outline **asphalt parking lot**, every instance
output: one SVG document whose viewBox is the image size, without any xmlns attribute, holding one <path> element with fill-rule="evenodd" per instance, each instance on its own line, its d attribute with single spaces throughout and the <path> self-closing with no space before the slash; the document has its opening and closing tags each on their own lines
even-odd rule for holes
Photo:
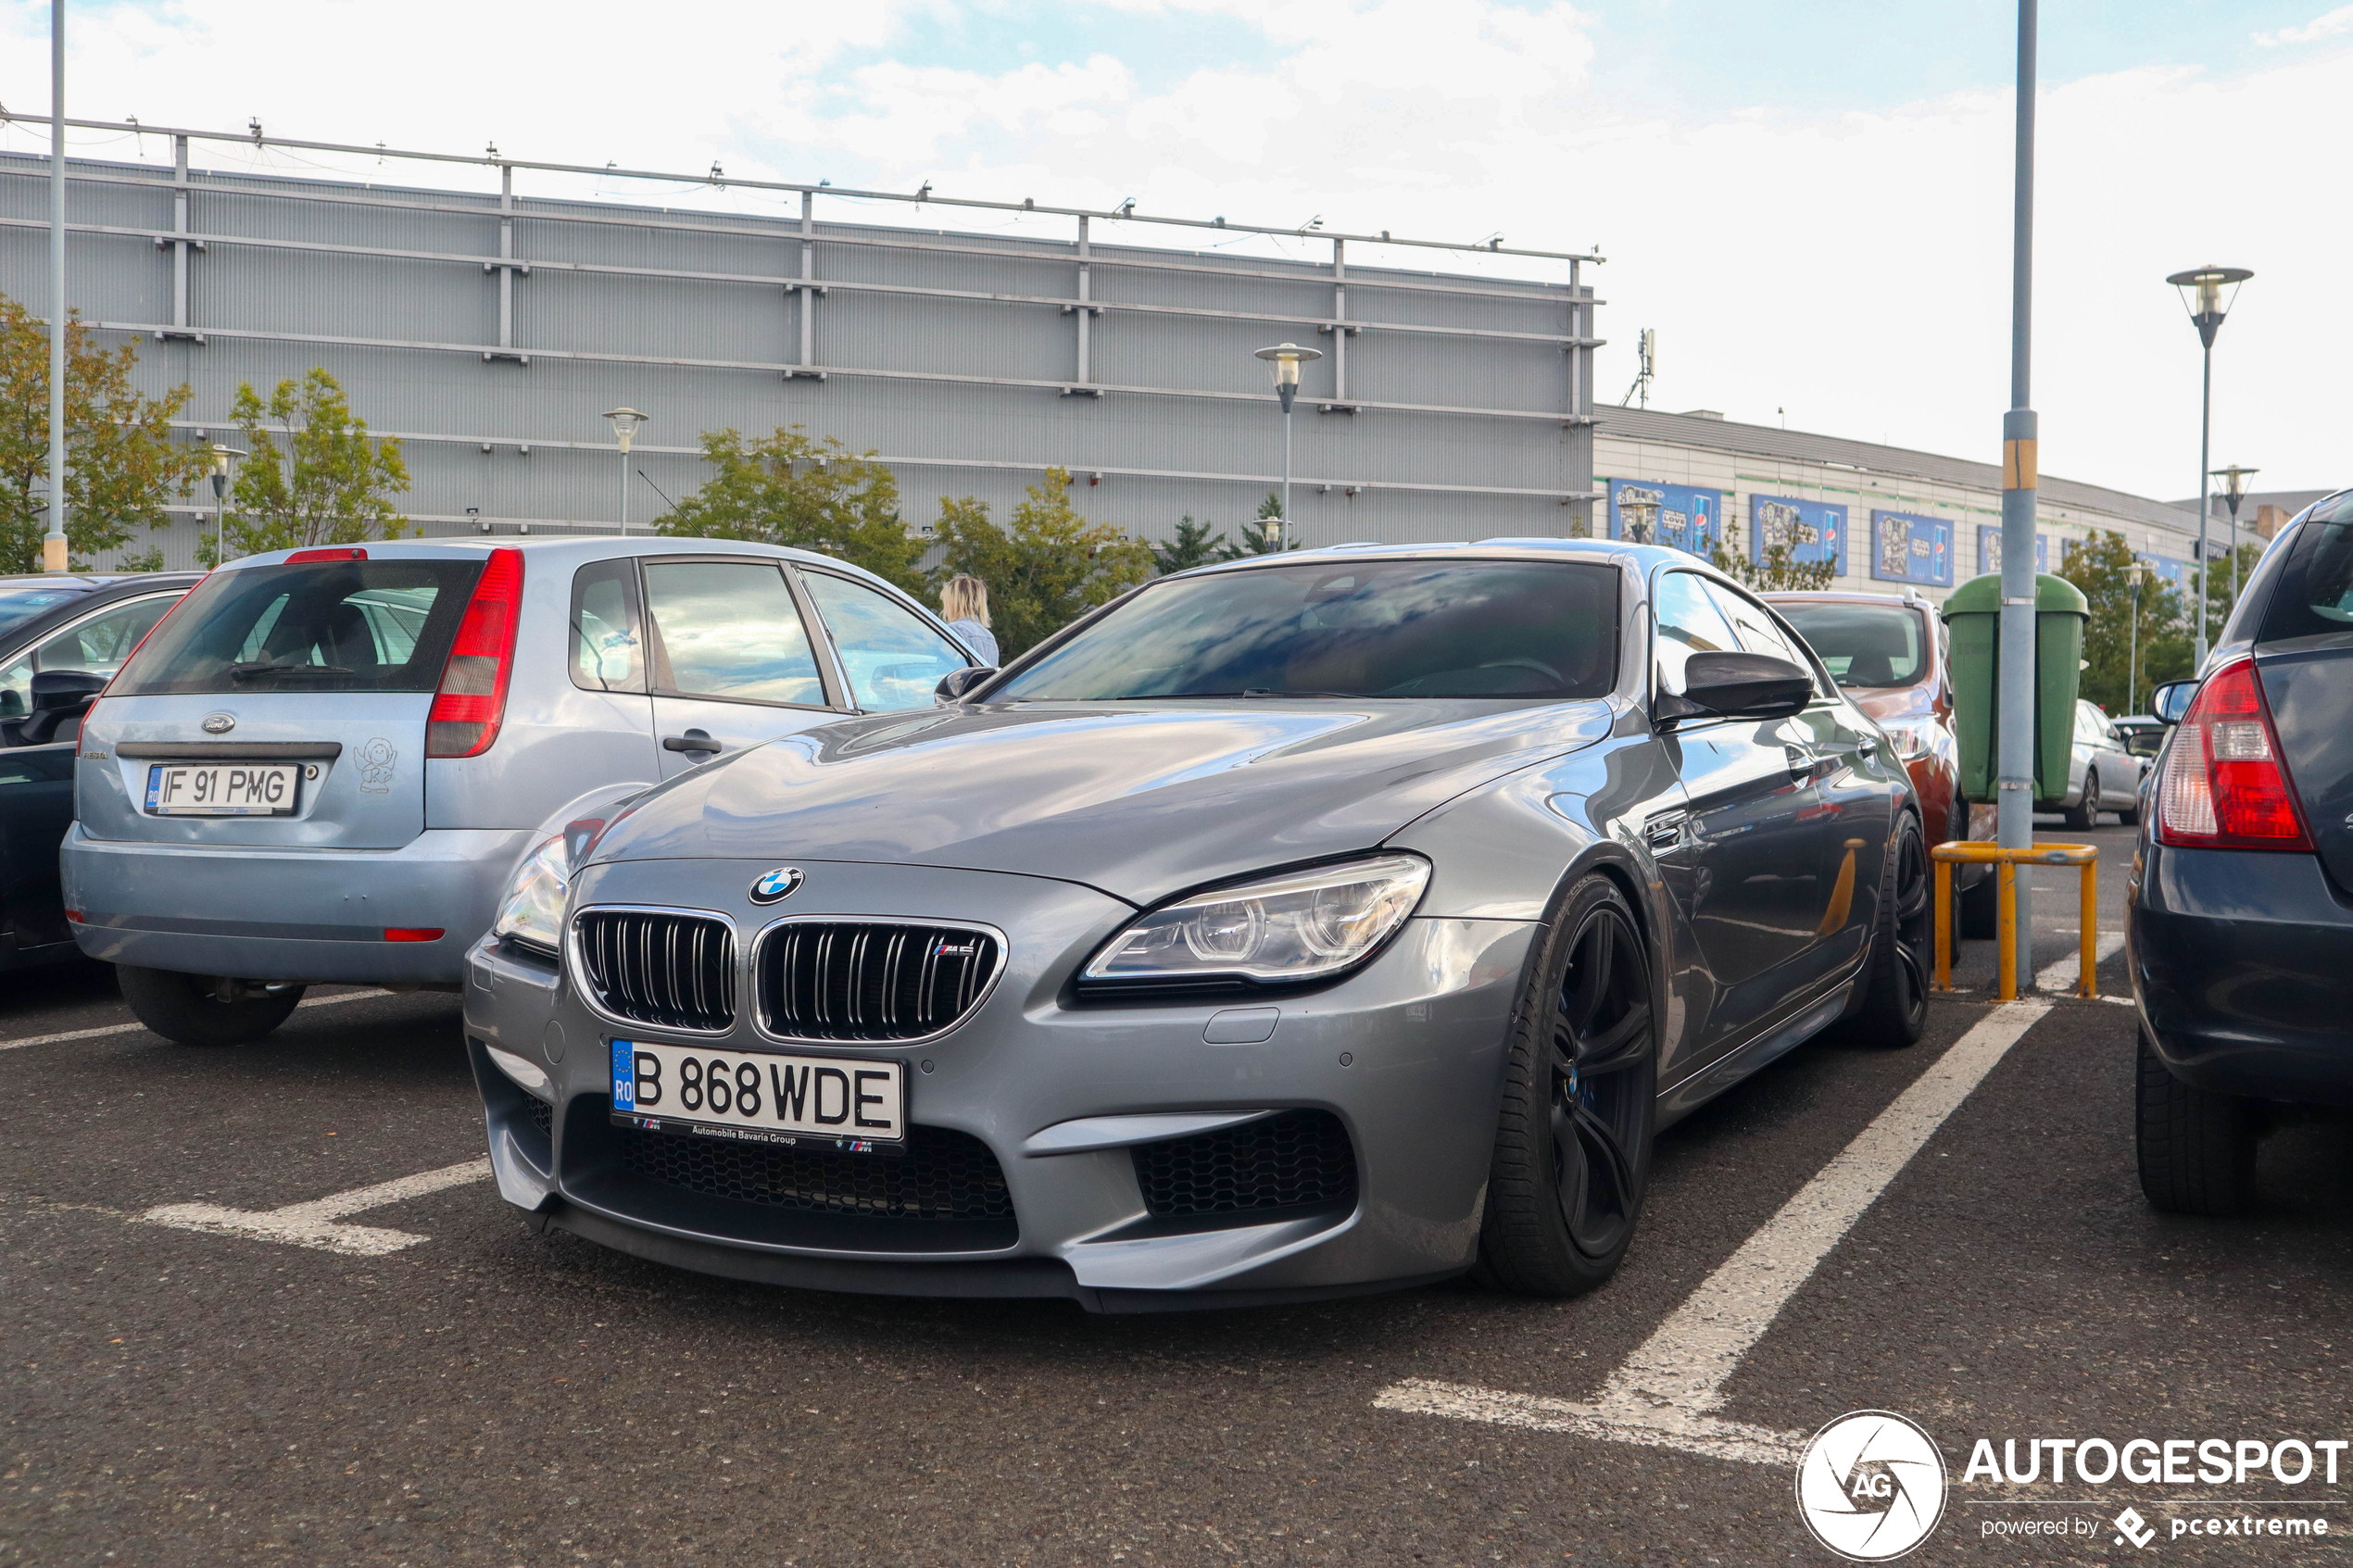
<svg viewBox="0 0 2353 1568">
<path fill-rule="evenodd" d="M 2133 1012 L 2108 1000 L 1988 1005 L 1988 944 L 1976 944 L 1919 1046 L 1901 1053 L 1812 1043 L 1667 1134 L 1636 1246 L 1615 1283 L 1579 1302 L 1534 1304 L 1457 1285 L 1316 1306 L 1146 1318 L 1091 1318 L 1070 1305 L 834 1298 L 685 1275 L 525 1228 L 472 1171 L 482 1136 L 450 997 L 320 996 L 272 1038 L 232 1051 L 186 1050 L 135 1028 L 100 970 L 12 977 L 0 1001 L 0 1051 L 14 1100 L 0 1172 L 7 1398 L 0 1443 L 0 1562 L 14 1563 L 1437 1563 L 1834 1562 L 1799 1521 L 1784 1441 L 1856 1408 L 1901 1411 L 1937 1436 L 1953 1477 L 1944 1520 L 1912 1562 L 2344 1562 L 2353 1463 L 2338 1484 L 2038 1487 L 1961 1477 L 1974 1438 L 2343 1436 L 2353 1386 L 2353 1161 L 2342 1125 L 2288 1127 L 2266 1144 L 2261 1212 L 2226 1223 L 2155 1215 L 2134 1185 L 2130 1122 Z M 2170 1521 L 2219 1511 L 2281 1513 L 2283 1499 L 2330 1538 L 2171 1538 Z M 2055 882 L 2036 909 L 2047 964 L 2069 951 L 2074 907 Z M 2107 828 L 2102 901 L 2116 905 L 2132 834 Z M 2099 1529 L 2020 1538 L 1989 1522 L 2061 1516 Z M 2107 1522 L 2128 1503 L 2158 1532 L 2145 1549 L 2126 1545 Z M 2124 994 L 2121 959 L 2108 960 L 2100 989 Z"/>
</svg>

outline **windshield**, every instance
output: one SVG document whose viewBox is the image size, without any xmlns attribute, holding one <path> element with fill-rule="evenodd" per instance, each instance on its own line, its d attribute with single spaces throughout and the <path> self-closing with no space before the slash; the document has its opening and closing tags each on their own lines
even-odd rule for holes
<svg viewBox="0 0 2353 1568">
<path fill-rule="evenodd" d="M 1615 567 L 1552 562 L 1400 560 L 1340 564 L 1327 558 L 1172 581 L 1147 588 L 988 695 L 990 701 L 1099 701 L 1172 697 L 1479 697 L 1555 701 L 1600 696 L 1611 688 L 1616 677 L 1618 584 Z"/>
<path fill-rule="evenodd" d="M 1824 603 L 1795 603 L 1780 599 L 1774 606 L 1808 643 L 1842 687 L 1897 688 L 1916 684 L 1927 674 L 1927 643 L 1919 611 L 1906 607 Z"/>
<path fill-rule="evenodd" d="M 4 633 L 13 625 L 31 619 L 70 600 L 82 596 L 88 590 L 78 583 L 69 587 L 52 584 L 0 584 L 0 633 Z"/>
<path fill-rule="evenodd" d="M 157 629 L 119 679 L 112 695 L 259 693 L 276 691 L 431 692 L 438 684 L 449 647 L 482 561 L 452 558 L 300 563 L 220 571 L 207 578 Z"/>
</svg>

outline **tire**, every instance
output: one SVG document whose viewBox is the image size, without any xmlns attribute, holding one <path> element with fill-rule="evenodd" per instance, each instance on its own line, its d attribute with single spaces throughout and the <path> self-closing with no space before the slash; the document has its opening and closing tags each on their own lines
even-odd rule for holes
<svg viewBox="0 0 2353 1568">
<path fill-rule="evenodd" d="M 2075 831 L 2089 831 L 2096 826 L 2100 797 L 2097 772 L 2088 771 L 2078 806 L 2066 809 L 2064 817 L 2065 826 Z"/>
<path fill-rule="evenodd" d="M 2127 827 L 2138 827 L 2142 820 L 2141 797 L 2136 790 L 2133 803 L 2130 807 L 2118 810 L 2119 824 Z"/>
<path fill-rule="evenodd" d="M 2256 1155 L 2261 1130 L 2260 1112 L 2252 1101 L 2197 1089 L 2177 1080 L 2156 1054 L 2145 1034 L 2139 1037 L 2136 1086 L 2136 1135 L 2138 1170 L 2141 1187 L 2151 1207 L 2167 1213 L 2221 1217 L 2242 1213 L 2253 1201 Z"/>
<path fill-rule="evenodd" d="M 305 987 L 290 985 L 258 994 L 242 994 L 224 1000 L 222 988 L 250 989 L 222 978 L 124 965 L 116 966 L 120 991 L 142 1024 L 167 1039 L 186 1046 L 212 1047 L 242 1044 L 263 1037 L 280 1026 L 300 1002 Z"/>
<path fill-rule="evenodd" d="M 1883 860 L 1877 918 L 1872 935 L 1863 1001 L 1841 1026 L 1842 1036 L 1856 1043 L 1892 1048 L 1908 1047 L 1923 1036 L 1928 1010 L 1928 987 L 1933 961 L 1932 874 L 1919 821 L 1906 812 L 1897 817 Z"/>
<path fill-rule="evenodd" d="M 1592 873 L 1574 884 L 1546 932 L 1512 1024 L 1503 1098 L 1475 1274 L 1488 1286 L 1518 1294 L 1556 1298 L 1579 1296 L 1605 1283 L 1617 1269 L 1633 1235 L 1647 1178 L 1655 1123 L 1658 1028 L 1650 960 L 1631 909 L 1613 881 Z"/>
</svg>

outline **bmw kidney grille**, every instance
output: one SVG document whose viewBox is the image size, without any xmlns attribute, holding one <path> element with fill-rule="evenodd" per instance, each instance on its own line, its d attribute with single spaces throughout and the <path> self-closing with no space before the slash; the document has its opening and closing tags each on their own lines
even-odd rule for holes
<svg viewBox="0 0 2353 1568">
<path fill-rule="evenodd" d="M 736 969 L 734 934 L 724 921 L 689 913 L 591 909 L 577 917 L 576 946 L 598 1003 L 611 1015 L 659 1026 L 704 1032 L 723 1032 L 733 1026 L 736 1010 Z"/>
<path fill-rule="evenodd" d="M 862 922 L 799 922 L 772 928 L 759 948 L 756 984 L 762 1024 L 771 1034 L 799 1040 L 897 1041 L 926 1037 L 951 1028 L 978 1006 L 998 969 L 1001 945 L 993 935 L 965 928 Z"/>
</svg>

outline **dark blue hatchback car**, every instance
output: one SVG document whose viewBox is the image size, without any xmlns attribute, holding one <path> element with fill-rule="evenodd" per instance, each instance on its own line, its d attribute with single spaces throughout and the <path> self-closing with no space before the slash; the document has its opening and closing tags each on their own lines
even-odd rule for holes
<svg viewBox="0 0 2353 1568">
<path fill-rule="evenodd" d="M 2277 537 L 2252 576 L 2199 681 L 2158 688 L 2157 713 L 2176 722 L 2151 778 L 2128 895 L 2129 958 L 2141 1025 L 2137 1085 L 2138 1171 L 2148 1201 L 2168 1211 L 2222 1215 L 2241 1209 L 2250 1197 L 2257 1141 L 2287 1106 L 2353 1105 L 2353 490 L 2317 502 Z"/>
</svg>

